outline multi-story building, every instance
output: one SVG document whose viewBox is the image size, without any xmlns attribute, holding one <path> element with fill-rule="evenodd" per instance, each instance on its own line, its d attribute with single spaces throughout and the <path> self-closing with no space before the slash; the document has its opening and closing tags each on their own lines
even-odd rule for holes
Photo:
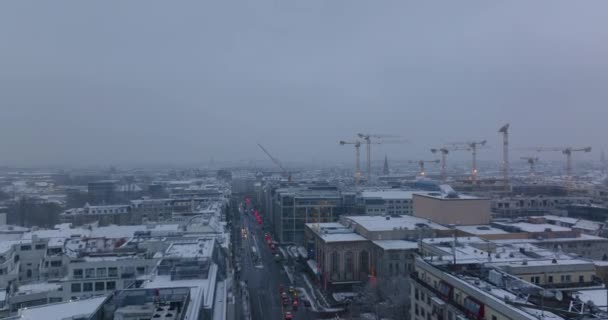
<svg viewBox="0 0 608 320">
<path fill-rule="evenodd" d="M 101 226 L 130 224 L 130 217 L 131 205 L 114 205 L 92 206 L 88 204 L 81 208 L 75 208 L 66 210 L 60 214 L 60 223 L 69 223 L 76 226 L 97 222 Z"/>
<path fill-rule="evenodd" d="M 509 218 L 530 216 L 534 215 L 557 214 L 566 213 L 569 205 L 587 205 L 591 203 L 591 197 L 573 196 L 560 196 L 538 195 L 517 195 L 515 196 L 502 196 L 497 198 L 493 198 L 491 202 L 492 211 L 494 216 L 500 218 Z"/>
<path fill-rule="evenodd" d="M 527 245 L 500 244 L 474 237 L 446 238 L 426 239 L 422 241 L 420 252 L 422 257 L 416 258 L 412 275 L 410 300 L 411 304 L 410 313 L 411 319 L 496 319 L 538 319 L 540 315 L 545 319 L 570 319 L 574 317 L 597 316 L 601 311 L 575 295 L 581 288 L 604 287 L 599 283 L 593 262 L 574 258 L 566 254 Z"/>
<path fill-rule="evenodd" d="M 306 224 L 306 233 L 307 243 L 311 252 L 309 264 L 322 282 L 326 287 L 343 283 L 355 283 L 368 281 L 369 277 L 384 278 L 396 276 L 406 276 L 411 271 L 413 258 L 418 246 L 416 242 L 419 238 L 449 235 L 452 231 L 445 227 L 427 220 L 411 216 L 388 216 L 384 217 L 376 215 L 372 216 L 342 216 L 339 223 L 312 223 Z"/>
<path fill-rule="evenodd" d="M 113 180 L 101 180 L 103 181 L 88 182 L 88 191 L 89 199 L 92 204 L 113 204 L 117 200 L 116 193 L 116 186 L 119 181 Z"/>
<path fill-rule="evenodd" d="M 304 234 L 305 224 L 316 222 L 320 223 L 337 221 L 341 215 L 351 213 L 355 210 L 355 200 L 353 194 L 342 194 L 336 187 L 318 186 L 311 186 L 307 187 L 299 187 L 279 188 L 274 191 L 272 214 L 273 215 L 272 222 L 275 234 L 279 242 L 286 243 L 297 243 L 302 244 L 304 241 Z"/>
<path fill-rule="evenodd" d="M 414 216 L 430 220 L 443 225 L 468 225 L 489 224 L 491 215 L 490 204 L 491 200 L 488 198 L 481 198 L 473 196 L 460 194 L 453 192 L 437 192 L 433 193 L 421 194 L 415 193 L 413 196 L 413 210 Z"/>
<path fill-rule="evenodd" d="M 427 194 L 430 192 L 424 191 L 409 191 L 394 189 L 390 189 L 386 190 L 367 190 L 358 195 L 358 203 L 364 207 L 366 215 L 413 215 L 413 206 L 412 202 L 414 193 L 421 194 Z"/>
</svg>

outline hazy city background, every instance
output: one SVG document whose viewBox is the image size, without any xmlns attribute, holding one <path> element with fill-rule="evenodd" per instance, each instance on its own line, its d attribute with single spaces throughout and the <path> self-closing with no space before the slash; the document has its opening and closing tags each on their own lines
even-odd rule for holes
<svg viewBox="0 0 608 320">
<path fill-rule="evenodd" d="M 480 153 L 478 158 L 495 161 L 501 156 L 497 126 L 510 121 L 512 146 L 551 146 L 592 145 L 595 151 L 577 158 L 598 160 L 605 143 L 608 44 L 598 39 L 607 39 L 606 1 L 589 1 L 584 6 L 572 1 L 487 3 L 482 1 L 429 3 L 386 1 L 381 4 L 363 1 L 249 2 L 151 1 L 53 2 L 3 1 L 0 5 L 0 124 L 0 165 L 38 165 L 185 164 L 207 162 L 266 160 L 255 144 L 261 142 L 286 161 L 330 163 L 351 161 L 351 152 L 337 146 L 337 140 L 352 138 L 357 131 L 400 135 L 411 142 L 406 145 L 383 145 L 377 150 L 393 159 L 416 159 L 429 156 L 428 149 L 446 142 L 486 139 L 492 148 Z M 559 153 L 544 156 L 561 161 Z M 466 160 L 464 154 L 453 159 Z"/>
</svg>

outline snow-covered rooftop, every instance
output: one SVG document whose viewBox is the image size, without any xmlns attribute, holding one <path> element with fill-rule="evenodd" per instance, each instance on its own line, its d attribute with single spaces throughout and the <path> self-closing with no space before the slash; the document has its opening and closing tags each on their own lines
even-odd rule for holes
<svg viewBox="0 0 608 320">
<path fill-rule="evenodd" d="M 95 298 L 52 304 L 42 306 L 25 308 L 26 309 L 20 309 L 18 314 L 22 320 L 38 320 L 42 319 L 47 320 L 61 320 L 82 317 L 88 318 L 93 313 L 102 305 L 106 298 L 105 296 Z"/>
<path fill-rule="evenodd" d="M 551 224 L 542 223 L 538 224 L 525 222 L 506 223 L 502 222 L 495 222 L 495 224 L 499 226 L 510 227 L 514 227 L 519 229 L 524 232 L 544 232 L 549 230 L 553 232 L 558 231 L 571 231 L 571 228 L 559 226 Z"/>
<path fill-rule="evenodd" d="M 469 225 L 465 226 L 457 226 L 456 229 L 470 234 L 477 235 L 498 234 L 505 234 L 509 233 L 505 231 L 504 230 L 492 227 L 489 225 Z"/>
<path fill-rule="evenodd" d="M 448 230 L 448 228 L 444 226 L 431 221 L 430 220 L 417 217 L 404 215 L 387 217 L 381 216 L 344 216 L 343 219 L 348 221 L 349 220 L 369 231 L 388 231 L 398 229 L 405 229 L 414 230 L 421 227 L 424 228 L 426 227 L 437 230 Z"/>
<path fill-rule="evenodd" d="M 176 242 L 170 245 L 168 249 L 166 250 L 165 257 L 194 258 L 208 258 L 212 256 L 215 239 L 211 238 L 212 239 L 199 239 L 195 241 L 185 242 Z"/>
<path fill-rule="evenodd" d="M 388 190 L 368 190 L 362 191 L 361 196 L 363 198 L 378 198 L 388 200 L 410 200 L 413 198 L 413 194 L 427 194 L 430 192 L 421 191 L 417 191 L 395 190 L 390 189 Z"/>
<path fill-rule="evenodd" d="M 384 250 L 409 250 L 416 249 L 418 248 L 418 244 L 417 242 L 401 240 L 377 240 L 372 242 Z"/>
<path fill-rule="evenodd" d="M 59 290 L 62 286 L 60 283 L 55 283 L 41 282 L 39 283 L 35 283 L 20 285 L 17 290 L 17 295 L 22 295 L 39 293 L 51 291 L 55 291 Z"/>
</svg>

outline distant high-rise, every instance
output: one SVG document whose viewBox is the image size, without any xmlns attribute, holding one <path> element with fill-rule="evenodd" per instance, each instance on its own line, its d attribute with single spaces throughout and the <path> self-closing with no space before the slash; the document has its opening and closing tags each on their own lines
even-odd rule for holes
<svg viewBox="0 0 608 320">
<path fill-rule="evenodd" d="M 388 159 L 386 153 L 385 156 L 383 171 L 383 175 L 389 175 L 390 172 L 389 171 Z"/>
<path fill-rule="evenodd" d="M 601 163 L 601 170 L 602 174 L 605 174 L 606 172 L 606 166 L 607 166 L 605 153 L 602 149 L 600 161 Z"/>
<path fill-rule="evenodd" d="M 116 187 L 117 181 L 113 180 L 102 180 L 104 181 L 88 182 L 88 188 L 89 202 L 94 205 L 101 204 L 113 204 L 116 199 Z"/>
</svg>

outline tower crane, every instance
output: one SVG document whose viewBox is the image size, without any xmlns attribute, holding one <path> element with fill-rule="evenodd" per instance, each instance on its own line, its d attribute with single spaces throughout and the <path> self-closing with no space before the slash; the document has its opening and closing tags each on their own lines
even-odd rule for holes
<svg viewBox="0 0 608 320">
<path fill-rule="evenodd" d="M 422 177 L 426 176 L 425 175 L 425 163 L 432 163 L 436 164 L 440 163 L 440 160 L 438 159 L 434 160 L 425 160 L 413 161 L 409 161 L 409 163 L 417 163 L 419 167 L 419 175 Z"/>
<path fill-rule="evenodd" d="M 462 143 L 453 143 L 450 145 L 459 146 L 466 146 L 470 149 L 467 149 L 472 152 L 472 161 L 471 178 L 472 184 L 475 184 L 477 180 L 477 172 L 478 174 L 477 165 L 477 150 L 480 149 L 484 148 L 485 145 L 487 141 L 485 140 L 481 140 L 483 141 L 471 141 Z"/>
<path fill-rule="evenodd" d="M 439 148 L 431 148 L 430 150 L 433 154 L 440 153 L 441 153 L 441 172 L 440 170 L 441 179 L 444 183 L 447 179 L 447 155 L 448 155 L 450 151 L 469 150 L 469 148 L 465 146 L 447 145 L 446 146 Z"/>
<path fill-rule="evenodd" d="M 281 162 L 270 154 L 262 145 L 258 143 L 258 145 L 267 156 L 271 159 L 273 163 L 279 167 L 282 171 L 283 175 L 287 177 L 289 182 L 293 181 L 292 180 L 292 176 L 290 172 L 284 168 L 284 167 Z"/>
<path fill-rule="evenodd" d="M 357 136 L 362 139 L 366 146 L 366 154 L 367 168 L 366 173 L 368 182 L 371 181 L 371 145 L 375 139 L 390 138 L 399 138 L 399 136 L 392 135 L 372 134 L 358 133 Z M 399 141 L 375 141 L 376 144 L 380 144 L 389 142 L 394 143 L 400 143 L 406 141 Z"/>
<path fill-rule="evenodd" d="M 499 129 L 498 133 L 502 133 L 503 137 L 503 161 L 502 165 L 503 173 L 503 177 L 505 189 L 507 192 L 509 188 L 509 174 L 510 168 L 509 164 L 508 147 L 509 141 L 508 143 L 509 129 L 509 123 L 507 123 Z"/>
<path fill-rule="evenodd" d="M 538 164 L 539 158 L 537 157 L 521 157 L 522 160 L 526 160 L 530 167 L 530 177 L 534 178 L 536 174 L 535 171 L 535 166 L 537 162 Z"/>
<path fill-rule="evenodd" d="M 361 141 L 357 140 L 355 141 L 339 141 L 340 146 L 341 145 L 354 145 L 355 149 L 355 182 L 356 186 L 358 186 L 360 182 L 361 173 L 360 166 L 360 153 Z"/>
<path fill-rule="evenodd" d="M 573 147 L 538 147 L 536 148 L 526 148 L 526 150 L 534 150 L 538 152 L 550 151 L 557 152 L 562 152 L 562 154 L 566 155 L 566 161 L 567 159 L 566 168 L 566 173 L 567 185 L 570 189 L 573 183 L 572 166 L 572 153 L 577 152 L 584 152 L 586 153 L 591 152 L 592 148 L 590 147 L 575 148 Z"/>
</svg>

